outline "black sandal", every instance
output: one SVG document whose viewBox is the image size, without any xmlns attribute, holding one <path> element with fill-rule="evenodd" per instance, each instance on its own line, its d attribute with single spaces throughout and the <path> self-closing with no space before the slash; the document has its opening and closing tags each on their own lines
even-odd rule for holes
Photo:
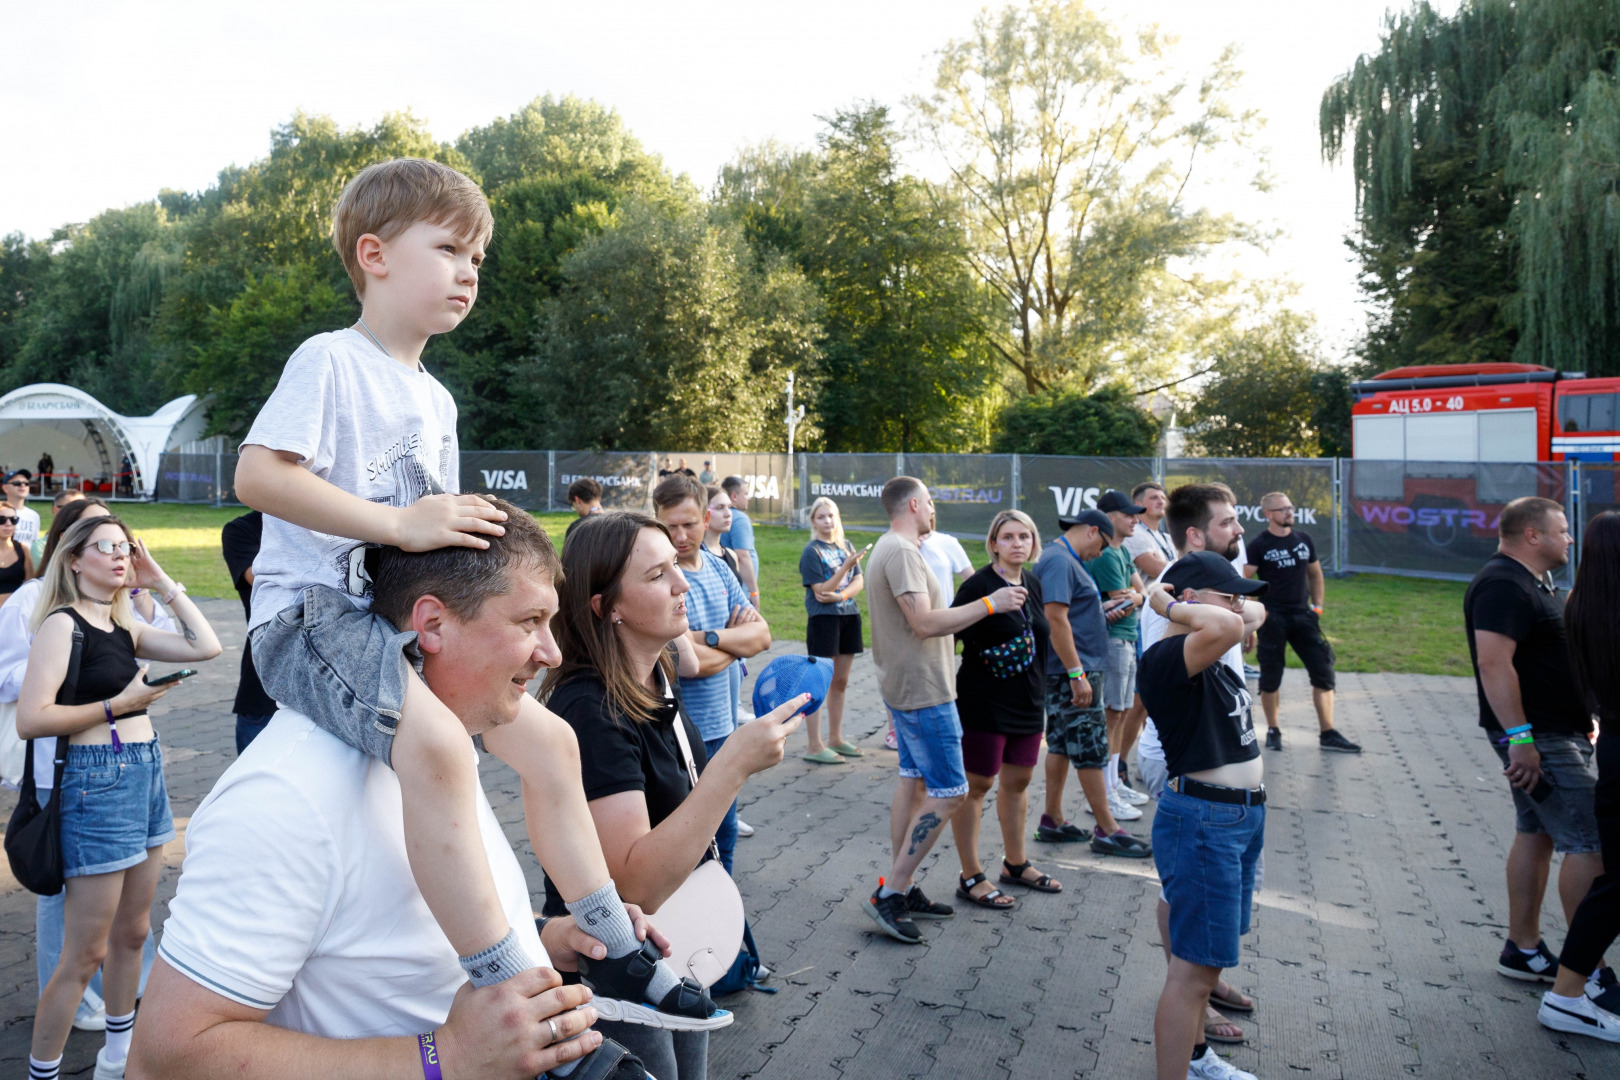
<svg viewBox="0 0 1620 1080">
<path fill-rule="evenodd" d="M 958 897 L 972 904 L 993 910 L 1004 911 L 1012 909 L 1016 902 L 1013 898 L 994 888 L 988 893 L 977 897 L 970 891 L 977 885 L 988 881 L 986 873 L 981 872 L 969 877 L 960 877 L 956 892 Z M 1007 898 L 1007 903 L 996 903 L 997 898 Z"/>
<path fill-rule="evenodd" d="M 1003 862 L 1004 871 L 999 875 L 1001 883 L 1021 886 L 1037 891 L 1049 893 L 1059 893 L 1063 891 L 1062 885 L 1043 873 L 1035 880 L 1024 879 L 1021 875 L 1031 867 L 1031 862 L 1027 861 L 1017 866 L 1010 864 L 1004 857 Z"/>
</svg>

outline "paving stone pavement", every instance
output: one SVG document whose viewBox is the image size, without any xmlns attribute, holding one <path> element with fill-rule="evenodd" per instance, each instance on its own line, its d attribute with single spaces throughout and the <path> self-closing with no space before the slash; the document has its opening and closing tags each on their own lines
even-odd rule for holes
<svg viewBox="0 0 1620 1080">
<path fill-rule="evenodd" d="M 1620 1078 L 1620 1047 L 1556 1036 L 1535 1023 L 1538 990 L 1500 977 L 1494 967 L 1507 917 L 1501 864 L 1514 824 L 1495 758 L 1475 729 L 1473 684 L 1458 678 L 1341 674 L 1339 725 L 1367 748 L 1360 757 L 1319 753 L 1305 680 L 1290 670 L 1282 692 L 1286 752 L 1266 754 L 1269 801 L 1264 886 L 1233 982 L 1259 1002 L 1255 1015 L 1237 1018 L 1250 1036 L 1230 1060 L 1266 1080 L 1417 1077 Z M 737 846 L 737 878 L 778 994 L 745 993 L 725 1000 L 738 1022 L 712 1039 L 711 1077 L 797 1080 L 935 1077 L 1152 1077 L 1152 1010 L 1163 978 L 1153 865 L 1104 860 L 1081 847 L 1031 844 L 1032 857 L 1066 886 L 1061 896 L 1025 895 L 1010 915 L 968 907 L 947 923 L 924 924 L 925 945 L 907 947 L 878 936 L 858 906 L 886 867 L 894 758 L 881 747 L 884 721 L 869 656 L 856 663 L 845 730 L 868 751 L 865 758 L 840 766 L 812 766 L 794 754 L 744 790 L 742 815 L 758 832 Z M 157 707 L 174 810 L 181 826 L 233 757 L 232 700 L 243 625 L 235 601 L 203 601 L 228 651 Z M 34 1005 L 33 899 L 0 872 L 0 1076 L 23 1076 Z M 497 763 L 485 764 L 486 789 L 538 892 L 541 878 L 525 839 L 516 778 Z M 957 856 L 947 833 L 919 876 L 935 899 L 952 899 Z M 74 1032 L 63 1074 L 89 1077 L 101 1036 Z M 183 843 L 168 848 L 153 923 L 160 926 L 179 873 Z M 999 833 L 991 810 L 980 834 L 985 859 L 999 858 Z M 1565 926 L 1550 895 L 1543 930 L 1556 949 Z M 1080 795 L 1071 779 L 1066 804 L 1080 821 Z M 803 650 L 789 641 L 772 652 Z"/>
</svg>

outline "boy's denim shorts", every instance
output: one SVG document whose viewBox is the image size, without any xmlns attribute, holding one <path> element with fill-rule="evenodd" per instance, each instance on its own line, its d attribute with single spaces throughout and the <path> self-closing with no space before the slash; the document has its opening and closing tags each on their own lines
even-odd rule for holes
<svg viewBox="0 0 1620 1080">
<path fill-rule="evenodd" d="M 60 793 L 61 803 L 61 844 L 66 878 L 97 875 L 124 870 L 146 861 L 148 848 L 158 847 L 177 837 L 162 768 L 162 756 L 156 739 L 146 742 L 124 743 L 120 753 L 107 744 L 69 745 Z"/>
<path fill-rule="evenodd" d="M 399 632 L 386 619 L 356 607 L 347 595 L 329 587 L 316 585 L 305 588 L 298 600 L 251 633 L 251 651 L 265 691 L 281 706 L 295 710 L 357 750 L 391 765 L 391 752 L 412 666 L 420 673 L 422 662 L 414 631 Z"/>
<path fill-rule="evenodd" d="M 1240 936 L 1248 932 L 1257 870 L 1264 839 L 1265 807 L 1213 802 L 1185 795 L 1167 787 L 1160 793 L 1152 833 L 1155 862 L 1168 906 L 1171 954 L 1190 963 L 1213 968 L 1234 968 L 1240 960 Z"/>
<path fill-rule="evenodd" d="M 940 705 L 907 711 L 888 707 L 895 729 L 899 759 L 899 773 L 903 778 L 923 778 L 927 795 L 934 798 L 951 798 L 966 795 L 968 788 L 962 752 L 962 730 L 955 702 L 947 702 Z"/>
</svg>

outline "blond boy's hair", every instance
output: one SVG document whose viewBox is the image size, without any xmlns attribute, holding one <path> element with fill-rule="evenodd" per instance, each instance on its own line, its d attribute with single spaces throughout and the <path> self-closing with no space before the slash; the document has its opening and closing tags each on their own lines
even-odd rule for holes
<svg viewBox="0 0 1620 1080">
<path fill-rule="evenodd" d="M 369 232 L 387 243 L 420 221 L 449 227 L 460 235 L 487 245 L 493 229 L 493 217 L 480 187 L 469 177 L 442 163 L 420 158 L 400 158 L 367 166 L 346 185 L 333 211 L 333 242 L 358 295 L 363 298 L 366 277 L 357 262 L 357 241 Z"/>
</svg>

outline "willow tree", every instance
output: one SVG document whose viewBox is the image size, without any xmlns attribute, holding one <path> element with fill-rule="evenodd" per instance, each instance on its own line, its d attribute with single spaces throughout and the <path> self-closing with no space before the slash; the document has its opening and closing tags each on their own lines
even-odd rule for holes
<svg viewBox="0 0 1620 1080">
<path fill-rule="evenodd" d="M 1466 0 L 1453 16 L 1443 16 L 1425 2 L 1387 18 L 1380 51 L 1362 58 L 1323 95 L 1320 116 L 1322 151 L 1329 160 L 1348 159 L 1355 177 L 1364 289 L 1378 302 L 1365 353 L 1374 364 L 1515 359 L 1596 372 L 1620 371 L 1615 262 L 1620 249 L 1620 91 L 1614 82 L 1620 39 L 1620 4 L 1613 0 Z"/>
<path fill-rule="evenodd" d="M 1193 205 L 1194 175 L 1224 149 L 1245 147 L 1259 120 L 1232 108 L 1227 98 L 1239 78 L 1232 51 L 1224 54 L 1195 86 L 1173 76 L 1166 60 L 1171 41 L 1152 26 L 1127 39 L 1082 0 L 1033 0 L 977 16 L 970 35 L 943 48 L 933 92 L 911 102 L 920 136 L 950 170 L 950 197 L 967 208 L 970 262 L 1004 307 L 991 343 L 1031 393 L 1063 383 L 1083 389 L 1111 381 L 1155 378 L 1222 323 L 1231 280 L 1200 271 L 1202 257 L 1231 242 L 1255 238 L 1242 223 Z"/>
</svg>

